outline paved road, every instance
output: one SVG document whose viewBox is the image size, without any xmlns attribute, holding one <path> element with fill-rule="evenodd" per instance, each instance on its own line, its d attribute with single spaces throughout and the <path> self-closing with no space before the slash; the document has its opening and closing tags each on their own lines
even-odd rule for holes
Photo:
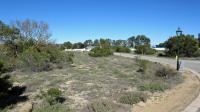
<svg viewBox="0 0 200 112">
<path fill-rule="evenodd" d="M 181 60 L 181 68 L 184 69 L 189 69 L 193 71 L 194 72 L 198 73 L 198 74 L 200 78 L 200 61 L 196 60 Z M 174 67 L 176 67 L 176 61 L 175 59 L 167 58 L 163 58 L 151 56 L 141 56 L 140 54 L 140 58 L 155 62 L 157 62 L 170 65 Z M 115 53 L 113 54 L 121 56 L 126 57 L 134 58 L 139 55 L 130 54 L 122 53 Z"/>
<path fill-rule="evenodd" d="M 181 69 L 184 70 L 189 70 L 191 71 L 200 78 L 200 61 L 196 60 L 181 60 Z M 174 59 L 168 58 L 164 58 L 149 56 L 140 56 L 141 59 L 150 60 L 148 61 L 158 62 L 163 64 L 167 64 L 171 66 L 176 67 L 176 60 Z M 200 112 L 200 95 L 183 111 L 184 112 Z M 138 55 L 131 54 L 121 53 L 114 53 L 114 55 L 126 57 L 133 58 L 137 57 Z"/>
</svg>

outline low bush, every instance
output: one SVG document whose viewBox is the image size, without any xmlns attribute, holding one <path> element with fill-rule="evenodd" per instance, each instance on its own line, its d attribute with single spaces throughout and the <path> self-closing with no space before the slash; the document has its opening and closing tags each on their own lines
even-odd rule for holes
<svg viewBox="0 0 200 112">
<path fill-rule="evenodd" d="M 167 67 L 161 67 L 156 71 L 155 76 L 167 79 L 168 78 L 176 76 L 178 74 L 177 71 L 174 70 L 174 69 Z"/>
<path fill-rule="evenodd" d="M 115 52 L 121 52 L 126 53 L 130 53 L 131 51 L 128 47 L 118 46 L 117 46 L 113 48 Z"/>
<path fill-rule="evenodd" d="M 147 69 L 148 65 L 148 61 L 144 60 L 141 59 L 137 57 L 136 60 L 136 62 L 138 66 L 139 67 L 138 72 L 140 72 L 144 73 Z"/>
<path fill-rule="evenodd" d="M 88 105 L 86 105 L 88 106 L 81 111 L 82 112 L 114 112 L 119 111 L 120 108 L 122 108 L 122 106 L 114 103 L 114 102 L 107 100 L 99 100 L 95 101 L 91 103 Z"/>
<path fill-rule="evenodd" d="M 140 91 L 147 91 L 154 92 L 163 91 L 169 88 L 165 85 L 161 83 L 152 82 L 154 83 L 150 83 L 141 85 L 138 87 Z"/>
<path fill-rule="evenodd" d="M 31 47 L 23 52 L 18 56 L 18 67 L 22 68 L 26 68 L 26 70 L 30 69 L 30 70 L 35 72 L 46 71 L 50 70 L 54 68 L 61 68 L 66 64 L 73 63 L 72 55 L 68 53 L 62 52 L 55 46 L 51 45 L 45 45 L 43 46 L 35 46 Z"/>
<path fill-rule="evenodd" d="M 141 101 L 146 102 L 147 98 L 147 95 L 142 93 L 129 93 L 125 95 L 120 97 L 119 100 L 120 103 L 124 104 L 128 104 L 132 105 L 140 102 Z"/>
<path fill-rule="evenodd" d="M 151 55 L 156 53 L 156 50 L 151 48 L 150 45 L 139 45 L 135 47 L 136 51 L 135 49 L 135 53 L 140 54 L 142 54 Z"/>
<path fill-rule="evenodd" d="M 20 60 L 19 65 L 21 65 L 17 67 L 28 68 L 32 70 L 30 71 L 44 71 L 44 70 L 46 71 L 51 69 L 50 66 L 50 57 L 47 53 L 43 52 L 39 52 L 35 49 L 33 48 L 29 48 L 31 49 L 28 49 L 22 53 L 20 54 L 19 59 Z"/>
<path fill-rule="evenodd" d="M 200 49 L 199 49 L 192 55 L 195 57 L 200 57 Z"/>
<path fill-rule="evenodd" d="M 9 77 L 7 76 L 3 76 L 1 75 L 4 71 L 3 66 L 4 68 L 3 63 L 1 60 L 0 62 L 0 89 L 1 87 L 0 92 L 0 102 L 6 98 L 9 94 L 9 90 L 12 86 L 12 84 L 9 80 Z"/>
<path fill-rule="evenodd" d="M 89 52 L 89 54 L 90 56 L 95 57 L 104 57 L 108 56 L 113 55 L 113 53 L 111 49 L 109 48 L 101 48 L 97 47 L 93 49 Z"/>
<path fill-rule="evenodd" d="M 42 95 L 41 98 L 44 98 L 50 105 L 54 105 L 58 103 L 63 103 L 65 100 L 66 99 L 61 96 L 62 94 L 62 92 L 57 88 L 50 88 L 47 92 L 41 91 Z"/>
<path fill-rule="evenodd" d="M 34 108 L 32 112 L 72 112 L 72 110 L 64 105 L 58 103 L 58 104 L 53 105 L 45 104 L 41 104 L 39 107 L 38 105 L 35 109 Z"/>
</svg>

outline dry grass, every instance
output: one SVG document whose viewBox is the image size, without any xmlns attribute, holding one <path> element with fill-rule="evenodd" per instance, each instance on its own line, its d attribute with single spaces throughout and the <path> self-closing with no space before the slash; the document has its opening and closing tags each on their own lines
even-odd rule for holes
<svg viewBox="0 0 200 112">
<path fill-rule="evenodd" d="M 14 80 L 25 85 L 27 85 L 27 89 L 26 93 L 30 93 L 30 99 L 36 101 L 41 99 L 36 97 L 40 92 L 42 90 L 46 90 L 49 88 L 55 87 L 59 88 L 66 99 L 68 99 L 63 103 L 76 111 L 80 111 L 85 108 L 95 100 L 95 102 L 98 98 L 100 102 L 102 98 L 103 99 L 107 99 L 114 104 L 108 105 L 111 106 L 118 102 L 120 96 L 126 93 L 135 92 L 140 91 L 136 88 L 144 83 L 149 83 L 153 81 L 156 82 L 164 82 L 167 86 L 173 87 L 182 81 L 182 77 L 178 75 L 178 76 L 173 78 L 167 79 L 163 79 L 155 76 L 155 72 L 160 65 L 161 64 L 148 62 L 147 61 L 148 65 L 145 72 L 138 72 L 138 69 L 140 69 L 135 59 L 132 59 L 115 56 L 105 57 L 98 58 L 90 57 L 85 53 L 75 53 L 74 62 L 73 66 L 55 70 L 47 72 L 43 72 L 35 74 L 21 73 L 16 73 Z M 129 110 L 133 107 L 125 105 L 121 105 L 120 109 L 118 109 L 122 111 Z M 95 108 L 98 108 L 96 104 L 94 104 Z"/>
</svg>

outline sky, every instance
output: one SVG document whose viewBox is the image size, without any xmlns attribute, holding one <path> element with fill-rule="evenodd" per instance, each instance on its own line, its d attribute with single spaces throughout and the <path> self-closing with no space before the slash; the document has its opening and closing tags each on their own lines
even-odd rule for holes
<svg viewBox="0 0 200 112">
<path fill-rule="evenodd" d="M 50 27 L 50 31 L 52 32 L 52 39 L 58 43 L 62 43 L 66 41 L 77 42 L 82 42 L 87 39 L 97 39 L 101 38 L 120 39 L 126 39 L 132 36 L 141 35 L 141 34 L 145 35 L 151 39 L 152 45 L 155 45 L 165 41 L 171 36 L 175 35 L 175 32 L 178 27 L 182 27 L 181 28 L 185 34 L 192 34 L 196 36 L 200 33 L 200 0 L 0 0 L 0 20 L 1 20 L 8 24 L 12 21 L 30 19 L 39 21 L 43 21 L 48 23 Z"/>
</svg>

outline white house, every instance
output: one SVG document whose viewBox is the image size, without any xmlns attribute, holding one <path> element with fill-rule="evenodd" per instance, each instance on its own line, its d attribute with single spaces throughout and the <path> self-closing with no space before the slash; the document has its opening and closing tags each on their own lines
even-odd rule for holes
<svg viewBox="0 0 200 112">
<path fill-rule="evenodd" d="M 160 48 L 152 48 L 155 49 L 157 51 L 165 51 L 167 49 L 163 47 L 158 47 Z"/>
</svg>

